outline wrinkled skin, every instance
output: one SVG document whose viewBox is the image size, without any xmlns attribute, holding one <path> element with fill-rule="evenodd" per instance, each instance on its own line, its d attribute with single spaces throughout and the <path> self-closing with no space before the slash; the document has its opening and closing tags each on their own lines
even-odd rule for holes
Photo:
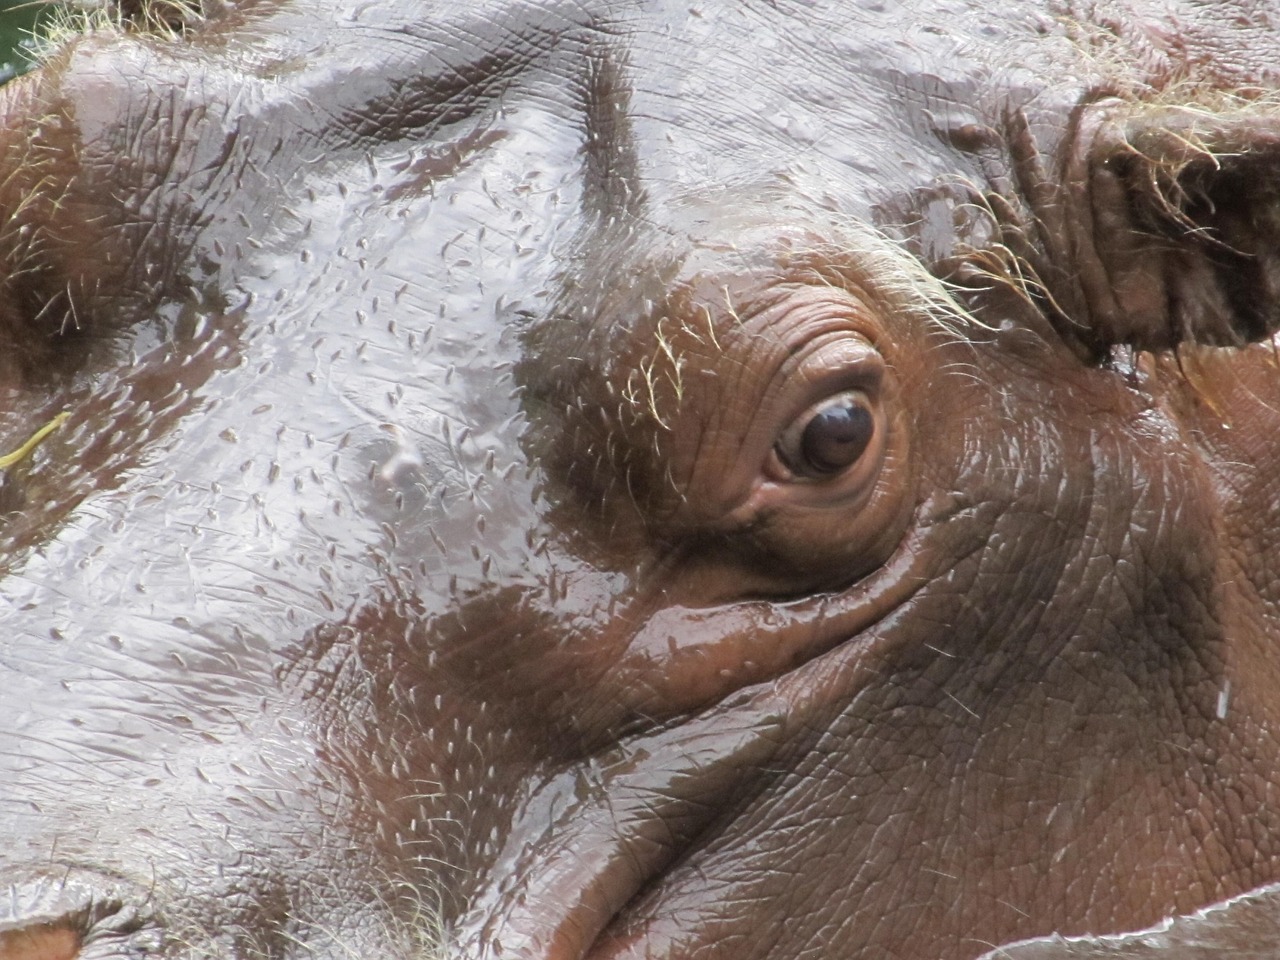
<svg viewBox="0 0 1280 960">
<path fill-rule="evenodd" d="M 244 0 L 168 36 L 127 29 L 71 41 L 39 71 L 0 90 L 1 454 L 65 410 L 69 419 L 4 474 L 0 599 L 0 958 L 171 958 L 968 958 L 1019 939 L 1131 931 L 1280 880 L 1278 373 L 1275 245 L 1280 181 L 1276 9 L 1252 3 L 1019 7 L 993 14 L 985 3 L 453 3 Z"/>
</svg>

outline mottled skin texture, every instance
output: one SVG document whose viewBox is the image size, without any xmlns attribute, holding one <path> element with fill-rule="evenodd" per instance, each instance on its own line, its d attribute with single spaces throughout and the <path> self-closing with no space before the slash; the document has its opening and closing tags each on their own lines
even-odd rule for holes
<svg viewBox="0 0 1280 960">
<path fill-rule="evenodd" d="M 337 958 L 968 958 L 1019 938 L 1129 931 L 1280 880 L 1279 361 L 1269 342 L 1276 316 L 1277 8 L 1260 2 L 994 7 L 981 3 L 243 1 L 172 37 L 100 33 L 66 45 L 41 71 L 0 91 L 0 454 L 64 410 L 71 414 L 0 486 L 0 879 L 0 958 Z M 849 395 L 875 429 L 853 463 L 817 477 L 795 469 L 795 439 L 816 404 Z"/>
</svg>

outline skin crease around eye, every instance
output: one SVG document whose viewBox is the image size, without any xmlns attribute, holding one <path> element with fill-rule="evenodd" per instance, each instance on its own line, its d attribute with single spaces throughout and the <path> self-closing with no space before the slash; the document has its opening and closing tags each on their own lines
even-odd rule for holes
<svg viewBox="0 0 1280 960">
<path fill-rule="evenodd" d="M 848 583 L 882 563 L 899 541 L 911 507 L 908 438 L 893 368 L 876 344 L 885 342 L 879 317 L 856 292 L 829 285 L 791 283 L 736 293 L 732 299 L 673 301 L 631 342 L 662 350 L 619 357 L 613 369 L 625 396 L 643 397 L 617 429 L 631 451 L 645 451 L 624 464 L 629 491 L 643 504 L 643 527 L 636 545 L 656 541 L 681 554 L 716 556 L 715 563 L 746 568 L 738 577 L 754 594 L 787 595 L 816 582 Z"/>
</svg>

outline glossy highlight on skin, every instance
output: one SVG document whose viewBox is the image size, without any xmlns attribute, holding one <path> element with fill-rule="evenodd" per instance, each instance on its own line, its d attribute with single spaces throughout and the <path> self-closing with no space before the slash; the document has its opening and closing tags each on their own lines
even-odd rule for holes
<svg viewBox="0 0 1280 960">
<path fill-rule="evenodd" d="M 248 0 L 126 2 L 93 13 L 0 101 L 0 960 L 339 960 L 748 960 L 1077 956 L 1103 947 L 1061 939 L 1142 930 L 1170 917 L 1169 956 L 1197 931 L 1265 953 L 1280 936 L 1260 918 L 1280 881 L 1280 690 L 1277 304 L 1280 176 L 1276 9 L 1250 1 L 987 6 L 975 0 L 860 3 Z"/>
</svg>

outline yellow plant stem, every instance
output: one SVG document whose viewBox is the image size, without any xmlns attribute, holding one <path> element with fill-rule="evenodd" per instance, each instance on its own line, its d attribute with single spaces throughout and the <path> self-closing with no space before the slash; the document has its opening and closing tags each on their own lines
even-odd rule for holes
<svg viewBox="0 0 1280 960">
<path fill-rule="evenodd" d="M 70 415 L 69 411 L 60 413 L 39 429 L 24 443 L 20 447 L 8 454 L 0 456 L 0 470 L 7 469 L 25 459 L 46 437 L 60 426 Z"/>
</svg>

